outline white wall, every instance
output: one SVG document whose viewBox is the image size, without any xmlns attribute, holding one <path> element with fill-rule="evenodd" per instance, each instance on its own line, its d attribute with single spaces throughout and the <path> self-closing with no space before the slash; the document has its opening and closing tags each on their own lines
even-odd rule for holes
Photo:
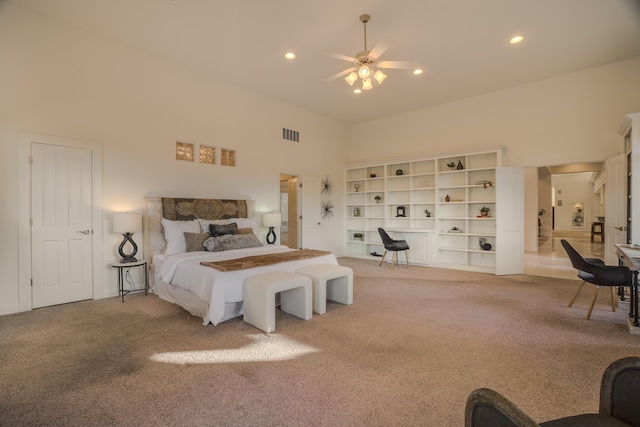
<svg viewBox="0 0 640 427">
<path fill-rule="evenodd" d="M 526 191 L 524 200 L 525 206 L 525 212 L 524 219 L 525 223 L 524 230 L 524 250 L 528 252 L 538 252 L 538 226 L 537 228 L 538 216 L 538 172 L 538 168 L 525 168 L 524 172 L 525 188 L 529 191 Z"/>
<path fill-rule="evenodd" d="M 0 171 L 3 202 L 0 208 L 1 233 L 0 250 L 0 314 L 14 311 L 18 303 L 18 215 L 17 164 L 28 160 L 18 158 L 18 134 L 23 131 L 103 144 L 103 198 L 101 208 L 108 212 L 140 209 L 143 197 L 160 195 L 219 198 L 244 197 L 256 200 L 256 211 L 263 212 L 279 209 L 279 172 L 309 176 L 330 176 L 335 185 L 335 216 L 323 225 L 323 246 L 339 255 L 343 252 L 343 180 L 348 128 L 338 122 L 187 69 L 181 66 L 90 35 L 7 3 L 0 2 L 0 134 Z M 175 139 L 235 149 L 238 154 L 238 167 L 234 168 L 175 161 Z M 109 264 L 115 260 L 121 236 L 112 234 L 110 220 L 104 220 L 104 296 L 116 295 L 116 276 Z M 280 139 L 283 126 L 300 131 L 301 143 L 294 143 Z"/>
<path fill-rule="evenodd" d="M 592 173 L 579 173 L 575 174 L 553 175 L 551 180 L 556 202 L 554 215 L 555 219 L 555 230 L 573 230 L 590 231 L 591 222 L 596 221 L 596 216 L 600 215 L 600 197 L 594 193 L 593 184 L 590 182 Z M 584 203 L 585 207 L 584 212 L 584 223 L 582 227 L 575 227 L 572 223 L 572 208 L 575 203 Z M 559 205 L 562 200 L 562 206 Z"/>
<path fill-rule="evenodd" d="M 359 163 L 384 159 L 435 154 L 501 145 L 507 146 L 506 157 L 507 165 L 524 167 L 557 165 L 580 162 L 602 161 L 619 153 L 622 147 L 617 131 L 625 114 L 640 110 L 640 56 L 632 59 L 476 97 L 355 125 L 350 128 L 349 163 Z"/>
<path fill-rule="evenodd" d="M 550 237 L 552 234 L 552 187 L 551 178 L 552 176 L 547 168 L 538 168 L 538 183 L 537 187 L 538 191 L 538 211 L 544 209 L 544 214 L 539 218 L 542 225 L 542 229 L 540 233 L 541 237 Z"/>
</svg>

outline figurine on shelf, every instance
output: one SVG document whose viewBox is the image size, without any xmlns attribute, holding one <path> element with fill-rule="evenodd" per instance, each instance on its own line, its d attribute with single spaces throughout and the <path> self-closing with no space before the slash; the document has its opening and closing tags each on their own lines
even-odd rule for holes
<svg viewBox="0 0 640 427">
<path fill-rule="evenodd" d="M 455 162 L 451 162 L 447 163 L 447 166 L 451 169 L 449 170 L 453 170 L 456 166 Z"/>
<path fill-rule="evenodd" d="M 358 183 L 354 184 L 355 193 L 356 192 L 358 192 L 360 187 L 361 186 Z"/>
<path fill-rule="evenodd" d="M 459 160 L 459 161 L 456 168 L 458 170 L 463 170 L 464 168 L 463 163 L 462 165 L 461 160 Z"/>
<path fill-rule="evenodd" d="M 449 202 L 451 199 L 449 195 L 447 194 L 445 198 L 445 202 Z"/>
<path fill-rule="evenodd" d="M 431 217 L 431 212 L 429 210 L 425 210 L 425 213 L 426 217 L 429 217 L 427 218 Z"/>
</svg>

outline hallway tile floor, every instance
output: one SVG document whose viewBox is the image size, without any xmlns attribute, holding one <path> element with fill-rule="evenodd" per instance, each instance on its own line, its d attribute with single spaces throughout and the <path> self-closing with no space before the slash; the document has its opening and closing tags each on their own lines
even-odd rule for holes
<svg viewBox="0 0 640 427">
<path fill-rule="evenodd" d="M 525 252 L 525 274 L 551 277 L 564 278 L 579 280 L 576 275 L 576 271 L 572 266 L 570 261 L 564 249 L 561 244 L 561 239 L 565 239 L 584 257 L 604 258 L 604 244 L 600 242 L 591 242 L 589 233 L 563 232 L 556 232 L 552 237 L 546 238 L 539 238 L 539 253 Z"/>
</svg>

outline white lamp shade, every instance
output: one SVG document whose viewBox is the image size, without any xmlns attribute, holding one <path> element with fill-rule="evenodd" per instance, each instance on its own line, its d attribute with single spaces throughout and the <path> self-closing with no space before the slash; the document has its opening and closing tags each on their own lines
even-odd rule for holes
<svg viewBox="0 0 640 427">
<path fill-rule="evenodd" d="M 378 83 L 379 84 L 381 84 L 387 76 L 382 72 L 379 70 L 378 70 L 374 73 L 374 77 Z"/>
<path fill-rule="evenodd" d="M 357 81 L 358 76 L 355 72 L 351 72 L 348 76 L 345 77 L 345 81 L 351 86 Z"/>
<path fill-rule="evenodd" d="M 364 65 L 360 67 L 360 68 L 358 71 L 358 75 L 362 80 L 366 79 L 370 77 L 370 70 L 368 66 Z"/>
<path fill-rule="evenodd" d="M 113 231 L 117 233 L 133 233 L 142 230 L 142 218 L 140 213 L 117 213 L 113 215 Z"/>
<path fill-rule="evenodd" d="M 267 214 L 263 214 L 262 222 L 265 227 L 280 227 L 281 225 L 281 214 L 279 213 L 265 213 Z"/>
<path fill-rule="evenodd" d="M 363 90 L 369 90 L 373 88 L 371 81 L 371 79 L 367 79 L 369 78 L 363 80 L 362 89 Z"/>
</svg>

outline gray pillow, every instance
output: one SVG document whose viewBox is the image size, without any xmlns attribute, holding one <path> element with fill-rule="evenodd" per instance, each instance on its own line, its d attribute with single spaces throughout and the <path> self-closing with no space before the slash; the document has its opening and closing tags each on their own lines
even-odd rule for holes
<svg viewBox="0 0 640 427">
<path fill-rule="evenodd" d="M 210 237 L 208 233 L 197 233 L 185 232 L 184 234 L 186 246 L 186 252 L 200 251 L 204 251 L 208 250 L 204 247 L 204 241 Z"/>
<path fill-rule="evenodd" d="M 211 252 L 215 252 L 228 250 L 264 246 L 254 234 L 228 234 L 215 237 L 210 237 L 204 241 L 204 247 Z"/>
<path fill-rule="evenodd" d="M 233 235 L 237 234 L 237 230 L 238 228 L 236 223 L 233 223 L 225 225 L 209 224 L 209 232 L 210 236 L 215 237 L 225 235 Z"/>
</svg>

